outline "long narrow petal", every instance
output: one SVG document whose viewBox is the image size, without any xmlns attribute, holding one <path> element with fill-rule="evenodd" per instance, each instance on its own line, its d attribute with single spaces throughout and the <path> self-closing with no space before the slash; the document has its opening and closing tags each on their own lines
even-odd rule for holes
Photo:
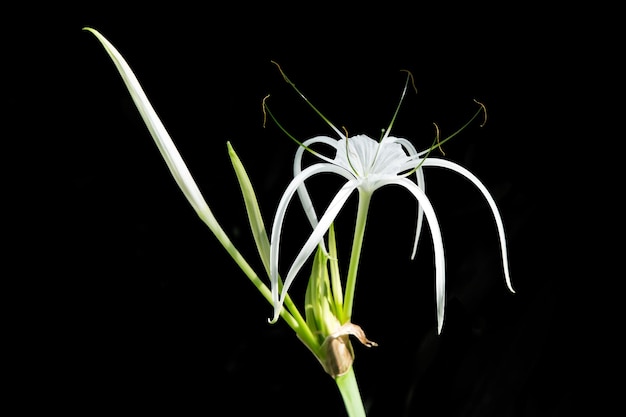
<svg viewBox="0 0 626 417">
<path fill-rule="evenodd" d="M 317 225 L 303 246 L 293 262 L 286 276 L 284 285 L 281 292 L 279 306 L 283 304 L 284 299 L 291 284 L 306 261 L 319 244 L 342 208 L 352 193 L 357 187 L 358 183 L 355 181 L 349 181 L 338 192 L 330 203 L 327 209 Z"/>
<path fill-rule="evenodd" d="M 326 163 L 320 163 L 308 167 L 297 176 L 293 178 L 284 193 L 279 203 L 273 223 L 270 241 L 270 277 L 272 300 L 274 307 L 274 315 L 270 322 L 276 322 L 282 303 L 279 303 L 279 276 L 278 272 L 280 241 L 281 240 L 282 228 L 287 209 L 290 202 L 297 190 L 304 181 L 314 175 L 325 172 L 330 173 L 336 173 L 345 177 L 349 180 L 352 179 L 345 170 L 332 164 Z"/>
<path fill-rule="evenodd" d="M 479 189 L 487 201 L 492 211 L 497 227 L 501 248 L 501 253 L 505 278 L 508 289 L 513 293 L 515 292 L 511 282 L 507 252 L 506 239 L 503 222 L 495 201 L 485 186 L 476 176 L 466 169 L 459 165 L 450 161 L 437 158 L 429 158 L 424 161 L 423 166 L 433 166 L 445 168 L 455 171 L 468 179 Z"/>
<path fill-rule="evenodd" d="M 423 206 L 419 203 L 417 210 L 416 230 L 411 258 L 414 259 L 416 254 L 423 224 L 424 214 Z M 422 168 L 420 166 L 415 173 L 416 177 L 417 185 L 423 192 L 427 192 L 425 191 L 426 185 Z"/>
<path fill-rule="evenodd" d="M 403 138 L 393 137 L 390 136 L 388 139 L 391 142 L 399 143 L 401 145 L 405 148 L 410 156 L 417 155 L 417 151 L 413 144 L 408 140 Z"/>
<path fill-rule="evenodd" d="M 438 327 L 438 333 L 441 333 L 444 320 L 445 302 L 445 259 L 443 242 L 439 225 L 434 209 L 428 198 L 422 190 L 414 183 L 407 178 L 399 177 L 388 179 L 387 184 L 396 184 L 404 187 L 413 194 L 423 208 L 431 233 L 433 245 L 435 262 L 436 292 L 437 319 Z"/>
<path fill-rule="evenodd" d="M 411 258 L 414 259 L 416 254 L 423 223 L 423 217 L 424 215 L 422 206 L 418 203 L 417 212 L 416 230 Z M 406 139 L 394 137 L 390 137 L 391 140 L 402 145 L 406 149 L 409 156 L 411 157 L 415 157 L 419 154 L 412 143 Z M 425 188 L 426 186 L 422 167 L 419 167 L 415 172 L 417 186 L 425 192 Z M 422 161 L 416 158 L 417 162 L 414 158 L 412 166 L 408 169 L 412 169 Z"/>
<path fill-rule="evenodd" d="M 330 146 L 336 149 L 338 141 L 332 138 L 323 136 L 319 136 L 307 140 L 303 142 L 302 146 L 298 147 L 294 159 L 293 172 L 295 177 L 299 175 L 302 169 L 302 158 L 305 150 L 310 145 L 318 143 L 322 143 Z M 313 228 L 317 225 L 317 216 L 304 182 L 303 182 L 297 190 L 303 208 Z M 316 156 L 317 156 L 326 162 L 332 163 L 332 159 L 316 152 Z"/>
</svg>

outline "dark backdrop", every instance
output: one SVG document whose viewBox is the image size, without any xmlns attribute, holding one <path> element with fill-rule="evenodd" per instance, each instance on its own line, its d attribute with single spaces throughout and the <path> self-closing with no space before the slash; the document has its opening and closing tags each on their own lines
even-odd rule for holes
<svg viewBox="0 0 626 417">
<path fill-rule="evenodd" d="M 578 95 L 593 88 L 598 78 L 579 77 L 579 65 L 601 57 L 584 24 L 564 24 L 563 12 L 523 4 L 495 8 L 478 5 L 402 8 L 359 6 L 346 12 L 305 4 L 290 7 L 246 6 L 187 8 L 178 4 L 129 13 L 125 7 L 82 7 L 28 28 L 35 40 L 32 48 L 20 51 L 32 62 L 24 70 L 42 94 L 20 106 L 34 116 L 22 125 L 22 144 L 37 166 L 37 201 L 27 224 L 35 231 L 16 245 L 29 255 L 18 270 L 29 288 L 19 317 L 29 319 L 19 343 L 27 357 L 14 386 L 27 395 L 22 405 L 90 415 L 99 411 L 178 415 L 247 415 L 251 414 L 343 416 L 345 412 L 335 385 L 285 324 L 267 325 L 271 310 L 189 206 L 171 178 L 111 61 L 94 37 L 80 28 L 91 25 L 105 35 L 127 58 L 179 148 L 218 220 L 255 267 L 260 270 L 225 141 L 232 141 L 255 184 L 268 228 L 281 194 L 289 180 L 295 144 L 271 122 L 263 129 L 262 98 L 268 93 L 275 116 L 299 139 L 334 133 L 286 84 L 270 60 L 275 60 L 306 95 L 335 125 L 375 137 L 388 125 L 403 86 L 405 69 L 413 73 L 418 94 L 408 93 L 392 131 L 423 149 L 432 142 L 434 121 L 446 136 L 464 123 L 476 110 L 473 98 L 485 103 L 490 118 L 483 129 L 475 123 L 445 146 L 446 157 L 473 171 L 495 195 L 507 230 L 514 295 L 506 290 L 499 258 L 497 234 L 487 205 L 474 187 L 459 177 L 438 169 L 427 170 L 428 193 L 439 216 L 446 249 L 448 302 L 443 335 L 436 335 L 431 243 L 426 228 L 415 260 L 409 260 L 416 205 L 404 190 L 389 187 L 374 194 L 353 318 L 380 347 L 369 349 L 356 345 L 355 370 L 370 416 L 565 416 L 591 402 L 595 381 L 587 372 L 596 366 L 588 348 L 598 342 L 591 326 L 596 296 L 586 269 L 593 240 L 585 236 L 596 227 L 581 214 L 594 194 L 582 169 L 577 149 L 597 146 L 582 133 L 581 121 L 594 118 L 580 110 L 590 104 Z M 303 240 L 294 225 L 305 223 L 296 204 L 287 217 L 291 251 Z M 339 242 L 346 251 L 355 205 L 353 199 L 341 215 Z M 337 181 L 314 185 L 321 199 L 330 197 Z M 302 278 L 293 291 L 303 290 Z"/>
</svg>

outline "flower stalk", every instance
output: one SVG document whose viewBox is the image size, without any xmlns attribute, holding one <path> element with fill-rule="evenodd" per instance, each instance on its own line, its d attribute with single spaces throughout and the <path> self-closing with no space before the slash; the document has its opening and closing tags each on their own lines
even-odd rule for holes
<svg viewBox="0 0 626 417">
<path fill-rule="evenodd" d="M 351 366 L 345 374 L 336 378 L 335 380 L 341 395 L 349 417 L 366 417 L 366 413 L 353 367 Z"/>
<path fill-rule="evenodd" d="M 355 224 L 355 228 L 349 266 L 346 282 L 345 302 L 342 313 L 342 317 L 345 322 L 351 319 L 355 293 L 357 276 L 365 233 L 366 224 L 371 200 L 371 194 L 362 190 L 359 194 L 359 199 Z"/>
</svg>

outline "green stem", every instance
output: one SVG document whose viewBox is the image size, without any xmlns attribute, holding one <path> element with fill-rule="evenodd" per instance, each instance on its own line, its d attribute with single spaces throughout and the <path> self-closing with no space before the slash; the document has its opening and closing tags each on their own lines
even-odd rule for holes
<svg viewBox="0 0 626 417">
<path fill-rule="evenodd" d="M 355 226 L 354 238 L 353 243 L 348 273 L 346 281 L 346 287 L 342 323 L 349 321 L 351 317 L 355 292 L 357 274 L 364 236 L 366 223 L 371 197 L 371 193 L 364 191 L 360 191 L 359 196 L 359 202 Z"/>
<path fill-rule="evenodd" d="M 341 394 L 349 417 L 366 417 L 366 415 L 364 407 L 357 383 L 355 374 L 352 365 L 346 374 L 335 378 L 335 380 Z"/>
</svg>

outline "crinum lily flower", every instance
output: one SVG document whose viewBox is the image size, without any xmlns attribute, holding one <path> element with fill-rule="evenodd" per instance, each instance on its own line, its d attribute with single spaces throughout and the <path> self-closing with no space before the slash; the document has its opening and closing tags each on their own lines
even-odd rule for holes
<svg viewBox="0 0 626 417">
<path fill-rule="evenodd" d="M 346 282 L 345 299 L 339 320 L 343 323 L 349 322 L 351 316 L 357 272 L 370 200 L 377 189 L 389 185 L 399 185 L 411 193 L 418 203 L 417 224 L 412 255 L 415 256 L 424 217 L 428 223 L 434 248 L 436 291 L 437 329 L 441 332 L 444 320 L 445 302 L 445 267 L 444 248 L 439 223 L 433 207 L 425 192 L 423 167 L 437 167 L 449 169 L 463 176 L 476 186 L 486 200 L 494 216 L 500 243 L 505 280 L 510 291 L 514 292 L 510 278 L 505 233 L 502 219 L 494 199 L 481 181 L 464 167 L 445 159 L 430 157 L 430 152 L 460 132 L 483 111 L 486 117 L 485 107 L 479 102 L 480 108 L 465 125 L 442 141 L 437 138 L 433 146 L 419 153 L 408 139 L 391 136 L 390 132 L 411 78 L 409 73 L 397 108 L 388 127 L 379 141 L 362 134 L 349 137 L 327 120 L 280 70 L 283 77 L 331 127 L 337 134 L 337 139 L 326 136 L 317 136 L 300 143 L 280 126 L 286 133 L 300 145 L 295 155 L 293 168 L 294 176 L 280 200 L 271 232 L 270 261 L 270 276 L 274 314 L 270 322 L 276 321 L 288 291 L 295 278 L 307 260 L 317 247 L 324 244 L 322 240 L 350 196 L 357 191 L 359 199 L 352 251 Z M 289 268 L 283 283 L 279 282 L 279 263 L 281 236 L 287 208 L 297 192 L 312 227 L 311 233 Z M 322 216 L 318 218 L 306 188 L 306 180 L 321 173 L 337 174 L 347 180 L 333 198 Z M 315 154 L 321 161 L 302 169 L 302 158 L 305 150 Z M 322 144 L 332 149 L 335 154 L 325 155 L 312 149 L 314 145 Z M 264 103 L 264 108 L 276 122 L 275 118 Z"/>
<path fill-rule="evenodd" d="M 493 200 L 483 185 L 471 174 L 455 164 L 442 160 L 438 163 L 427 157 L 434 147 L 418 153 L 408 140 L 393 137 L 389 135 L 397 110 L 387 132 L 378 143 L 365 136 L 345 137 L 333 126 L 340 139 L 317 137 L 304 142 L 297 152 L 294 167 L 295 177 L 280 202 L 270 241 L 267 235 L 254 190 L 245 170 L 231 144 L 227 142 L 228 152 L 241 189 L 253 236 L 264 268 L 270 277 L 269 289 L 238 250 L 217 221 L 202 195 L 178 150 L 148 99 L 135 75 L 123 57 L 104 36 L 94 29 L 84 28 L 96 36 L 114 63 L 173 177 L 194 210 L 261 294 L 274 306 L 275 314 L 272 321 L 276 321 L 279 315 L 294 330 L 298 337 L 313 353 L 337 384 L 350 417 L 365 417 L 365 411 L 352 366 L 354 356 L 349 337 L 354 337 L 367 346 L 377 346 L 374 342 L 368 340 L 360 327 L 350 322 L 357 268 L 370 198 L 375 190 L 387 184 L 399 184 L 408 189 L 417 199 L 419 207 L 415 242 L 417 242 L 424 214 L 431 227 L 437 265 L 437 303 L 440 331 L 443 317 L 444 278 L 442 241 L 434 211 L 424 193 L 423 166 L 439 166 L 455 170 L 473 181 L 486 197 L 495 215 L 501 242 L 507 283 L 511 289 L 507 263 L 503 226 Z M 312 233 L 289 271 L 284 285 L 278 274 L 278 250 L 286 209 L 296 191 L 299 195 L 313 229 Z M 332 223 L 348 197 L 355 190 L 359 191 L 360 199 L 353 249 L 348 274 L 345 300 L 338 269 L 336 248 Z M 347 180 L 322 217 L 318 219 L 304 183 L 307 178 L 322 172 L 339 174 Z M 305 297 L 305 317 L 302 316 L 287 292 L 301 266 L 316 247 L 317 251 Z M 319 156 L 323 162 L 302 169 L 302 158 L 305 148 Z M 336 150 L 332 158 L 313 151 L 310 147 L 320 143 L 329 145 Z M 328 231 L 328 249 L 322 239 Z M 416 184 L 407 178 L 414 173 L 416 177 Z"/>
</svg>

